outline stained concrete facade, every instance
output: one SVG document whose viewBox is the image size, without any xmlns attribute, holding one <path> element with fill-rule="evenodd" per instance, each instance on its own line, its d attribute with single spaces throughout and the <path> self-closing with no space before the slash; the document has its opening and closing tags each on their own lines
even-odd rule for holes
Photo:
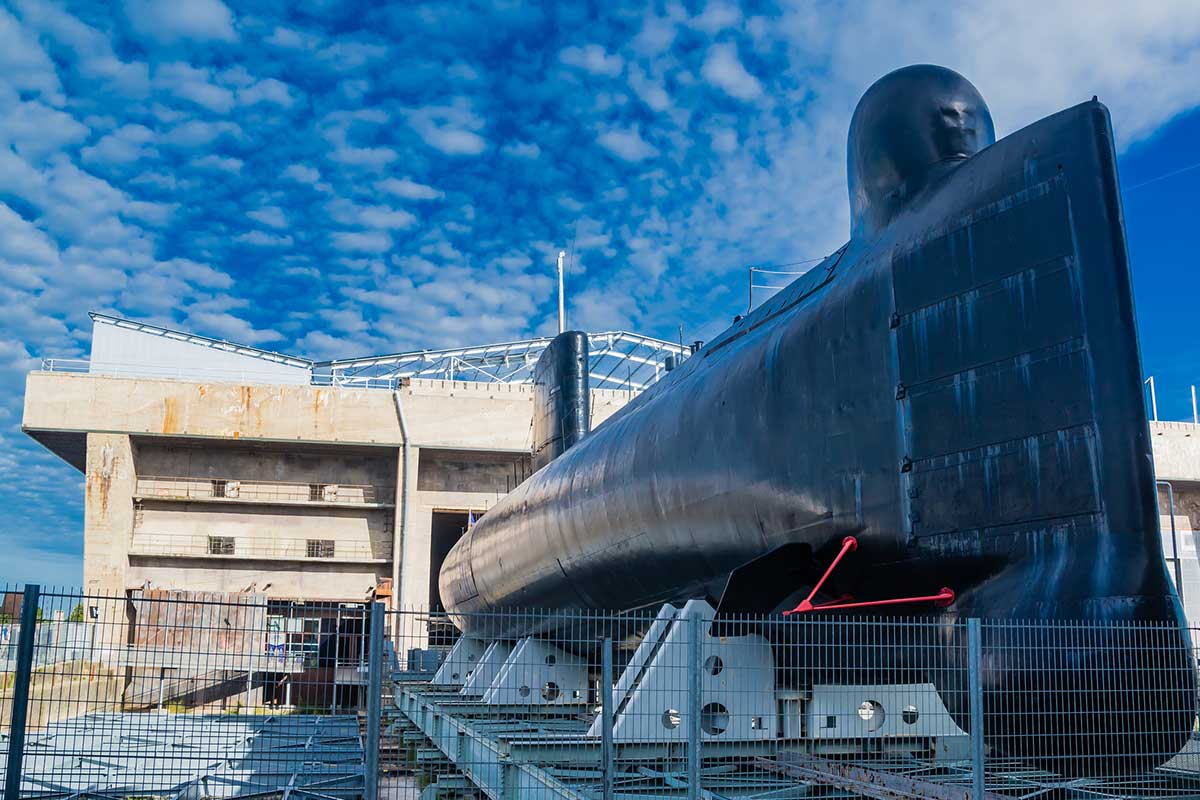
<svg viewBox="0 0 1200 800">
<path fill-rule="evenodd" d="M 88 373 L 32 372 L 27 378 L 23 427 L 30 435 L 86 473 L 84 590 L 118 596 L 142 587 L 204 591 L 257 592 L 276 599 L 357 601 L 388 579 L 394 579 L 393 607 L 426 607 L 437 551 L 433 538 L 435 515 L 482 513 L 529 474 L 533 393 L 529 385 L 415 380 L 395 390 L 177 380 Z M 626 391 L 592 390 L 593 426 L 629 401 Z"/>
<path fill-rule="evenodd" d="M 1186 422 L 1151 422 L 1150 426 L 1154 452 L 1163 548 L 1169 572 L 1179 587 L 1185 611 L 1193 625 L 1200 625 L 1200 550 L 1196 537 L 1200 530 L 1200 425 Z"/>
</svg>

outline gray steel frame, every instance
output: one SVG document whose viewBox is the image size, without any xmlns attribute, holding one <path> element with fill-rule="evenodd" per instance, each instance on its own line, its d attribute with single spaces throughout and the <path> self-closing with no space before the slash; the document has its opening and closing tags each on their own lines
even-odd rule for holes
<svg viewBox="0 0 1200 800">
<path fill-rule="evenodd" d="M 533 368 L 551 338 L 543 337 L 473 347 L 415 351 L 372 357 L 326 361 L 313 364 L 315 382 L 328 382 L 333 385 L 371 387 L 394 384 L 398 379 L 411 378 L 476 381 L 486 383 L 530 383 Z M 666 356 L 671 355 L 677 359 L 689 351 L 679 344 L 622 331 L 589 334 L 590 350 L 589 374 L 594 388 L 643 390 L 664 373 Z"/>
</svg>

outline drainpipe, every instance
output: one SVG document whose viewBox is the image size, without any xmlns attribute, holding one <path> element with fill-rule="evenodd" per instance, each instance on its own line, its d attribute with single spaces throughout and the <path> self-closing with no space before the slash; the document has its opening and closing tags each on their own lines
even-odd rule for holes
<svg viewBox="0 0 1200 800">
<path fill-rule="evenodd" d="M 1171 524 L 1171 531 L 1172 551 L 1174 566 L 1176 588 L 1182 604 L 1184 597 L 1181 566 L 1179 558 L 1178 541 L 1175 520 L 1175 507 L 1172 484 L 1168 481 L 1162 480 L 1156 480 L 1156 488 L 1162 486 L 1167 489 Z M 1156 490 L 1156 510 L 1158 510 L 1158 499 Z"/>
<path fill-rule="evenodd" d="M 400 611 L 400 583 L 402 575 L 402 560 L 404 544 L 408 534 L 411 512 L 409 498 L 409 477 L 410 436 L 399 386 L 392 392 L 402 438 L 401 451 L 401 481 L 398 500 L 401 513 L 400 517 L 399 534 L 394 540 L 392 577 L 393 585 L 393 610 Z"/>
</svg>

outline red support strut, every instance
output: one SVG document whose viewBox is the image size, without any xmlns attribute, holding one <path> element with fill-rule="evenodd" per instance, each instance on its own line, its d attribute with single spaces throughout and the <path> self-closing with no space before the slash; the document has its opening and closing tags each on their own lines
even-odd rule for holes
<svg viewBox="0 0 1200 800">
<path fill-rule="evenodd" d="M 940 607 L 950 606 L 955 600 L 955 591 L 944 587 L 935 595 L 854 602 L 845 602 L 854 599 L 848 596 L 815 606 L 812 601 L 845 555 L 857 549 L 857 540 L 851 535 L 843 540 L 841 549 L 830 565 L 804 600 L 792 610 L 784 612 L 784 616 L 815 611 L 837 610 L 886 606 L 926 602 L 931 602 Z"/>
<path fill-rule="evenodd" d="M 852 536 L 848 536 L 843 540 L 841 549 L 830 565 L 809 594 L 797 607 L 788 612 L 784 612 L 784 616 L 812 611 L 816 607 L 811 603 L 813 599 L 845 555 L 857 549 L 857 539 Z"/>
</svg>

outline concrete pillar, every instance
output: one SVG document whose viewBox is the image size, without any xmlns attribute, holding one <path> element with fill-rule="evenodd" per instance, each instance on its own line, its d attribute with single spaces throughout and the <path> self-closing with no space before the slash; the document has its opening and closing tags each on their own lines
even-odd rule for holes
<svg viewBox="0 0 1200 800">
<path fill-rule="evenodd" d="M 98 628 L 94 645 L 95 658 L 101 662 L 111 662 L 123 647 L 126 636 L 125 594 L 129 544 L 133 526 L 133 495 L 136 489 L 136 474 L 133 449 L 129 435 L 89 433 L 87 437 L 84 537 L 84 592 L 93 598 L 88 604 L 97 606 L 95 623 Z"/>
<path fill-rule="evenodd" d="M 427 506 L 414 505 L 410 520 L 410 530 L 405 543 L 404 566 L 404 579 L 400 588 L 401 608 L 427 610 L 429 598 L 429 581 L 437 578 L 430 575 L 430 564 L 432 525 L 432 509 Z"/>
<path fill-rule="evenodd" d="M 406 451 L 400 447 L 398 455 L 396 516 L 394 522 L 393 557 L 393 583 L 392 610 L 398 610 L 412 606 L 409 593 L 406 589 L 418 576 L 412 574 L 420 568 L 412 566 L 413 552 L 420 552 L 420 544 L 415 545 L 418 549 L 414 550 L 413 538 L 418 516 L 418 490 L 420 448 L 414 445 Z M 425 530 L 423 544 L 427 562 L 429 543 L 429 531 Z"/>
<path fill-rule="evenodd" d="M 125 588 L 125 575 L 128 565 L 128 549 L 133 526 L 133 495 L 137 486 L 132 447 L 129 435 L 89 433 L 87 437 L 86 483 L 85 496 L 84 581 L 87 592 L 114 595 L 121 595 Z"/>
</svg>

